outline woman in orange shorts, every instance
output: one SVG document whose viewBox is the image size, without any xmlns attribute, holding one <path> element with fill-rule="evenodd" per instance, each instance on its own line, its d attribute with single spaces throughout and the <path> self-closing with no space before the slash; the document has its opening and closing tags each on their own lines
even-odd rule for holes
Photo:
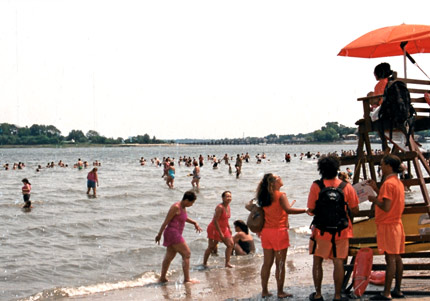
<svg viewBox="0 0 430 301">
<path fill-rule="evenodd" d="M 383 293 L 370 298 L 372 300 L 391 300 L 391 297 L 398 298 L 404 297 L 401 291 L 401 283 L 403 272 L 403 263 L 400 254 L 405 253 L 405 234 L 401 218 L 405 206 L 404 187 L 403 183 L 399 180 L 397 174 L 403 172 L 403 167 L 399 158 L 394 155 L 385 155 L 381 161 L 381 167 L 384 178 L 385 178 L 379 190 L 373 180 L 368 182 L 378 194 L 378 197 L 372 196 L 368 197 L 369 201 L 375 204 L 375 221 L 377 228 L 377 243 L 379 254 L 385 254 L 386 266 L 386 273 L 384 289 Z M 391 293 L 391 286 L 394 275 L 396 280 L 394 289 Z"/>
<path fill-rule="evenodd" d="M 231 268 L 234 266 L 230 264 L 230 260 L 234 245 L 232 237 L 232 232 L 230 228 L 228 220 L 231 215 L 230 207 L 229 205 L 232 199 L 231 191 L 224 191 L 222 194 L 222 203 L 218 204 L 215 210 L 215 213 L 213 218 L 207 229 L 208 237 L 208 247 L 204 254 L 203 266 L 207 266 L 207 262 L 209 257 L 211 253 L 216 251 L 218 242 L 222 241 L 226 245 L 225 256 L 225 267 Z"/>
<path fill-rule="evenodd" d="M 286 257 L 289 245 L 288 222 L 288 214 L 296 214 L 309 213 L 309 209 L 292 208 L 285 194 L 279 190 L 283 185 L 282 179 L 278 176 L 268 173 L 263 178 L 260 182 L 257 189 L 257 197 L 258 203 L 263 209 L 265 213 L 265 223 L 262 232 L 260 233 L 262 246 L 264 254 L 264 259 L 261 271 L 262 298 L 271 296 L 268 289 L 268 282 L 272 265 L 276 260 L 276 268 L 275 275 L 277 283 L 277 294 L 279 298 L 284 298 L 292 296 L 283 290 L 285 275 L 285 267 Z"/>
</svg>

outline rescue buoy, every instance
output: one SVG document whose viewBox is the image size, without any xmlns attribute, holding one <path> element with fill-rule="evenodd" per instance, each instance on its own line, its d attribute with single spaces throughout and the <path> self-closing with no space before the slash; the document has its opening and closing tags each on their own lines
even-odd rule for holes
<svg viewBox="0 0 430 301">
<path fill-rule="evenodd" d="M 359 297 L 363 295 L 370 280 L 371 271 L 373 263 L 373 253 L 372 249 L 368 248 L 361 248 L 356 255 L 353 272 L 353 280 L 354 294 Z"/>
</svg>

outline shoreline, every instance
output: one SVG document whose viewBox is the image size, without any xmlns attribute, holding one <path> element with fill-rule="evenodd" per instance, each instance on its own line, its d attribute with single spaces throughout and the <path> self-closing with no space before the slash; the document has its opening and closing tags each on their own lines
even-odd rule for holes
<svg viewBox="0 0 430 301">
<path fill-rule="evenodd" d="M 260 270 L 263 259 L 262 254 L 252 256 L 232 257 L 232 263 L 236 266 L 231 269 L 223 267 L 224 256 L 211 257 L 209 269 L 204 269 L 200 266 L 192 266 L 190 272 L 191 278 L 201 281 L 195 284 L 182 284 L 182 271 L 176 271 L 169 276 L 169 282 L 165 284 L 154 282 L 142 286 L 108 291 L 80 296 L 68 297 L 61 300 L 102 300 L 106 301 L 129 300 L 246 300 L 262 300 L 261 293 Z M 294 295 L 286 300 L 309 300 L 309 296 L 314 290 L 312 275 L 312 256 L 304 252 L 287 255 L 286 274 L 284 289 L 287 293 Z M 426 279 L 403 279 L 402 286 L 407 300 L 430 300 L 430 288 Z M 323 264 L 324 275 L 322 292 L 325 300 L 332 300 L 334 296 L 334 288 L 332 276 L 334 266 L 330 260 L 325 260 Z M 273 295 L 263 300 L 278 300 L 276 293 L 275 268 L 273 265 L 269 282 L 269 290 Z M 383 286 L 376 286 L 369 283 L 367 291 L 374 294 L 383 290 Z M 408 290 L 428 292 L 428 295 L 408 295 Z M 373 294 L 365 294 L 363 300 L 367 300 Z"/>
</svg>

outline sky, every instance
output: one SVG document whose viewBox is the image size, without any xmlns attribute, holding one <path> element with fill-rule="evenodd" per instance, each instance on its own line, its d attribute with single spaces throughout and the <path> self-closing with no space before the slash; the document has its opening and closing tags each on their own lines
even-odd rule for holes
<svg viewBox="0 0 430 301">
<path fill-rule="evenodd" d="M 362 118 L 362 104 L 356 100 L 374 89 L 376 82 L 372 71 L 378 63 L 387 62 L 403 77 L 403 57 L 366 59 L 336 56 L 342 48 L 363 34 L 378 28 L 402 24 L 430 24 L 427 1 L 337 1 L 253 1 L 109 0 L 0 0 L 0 123 L 6 122 L 22 127 L 34 124 L 55 125 L 66 137 L 71 130 L 96 131 L 103 136 L 117 138 L 148 134 L 159 139 L 177 139 L 181 138 L 214 139 L 309 133 L 320 128 L 327 122 L 334 122 L 353 127 L 356 120 Z M 430 54 L 412 55 L 421 68 L 430 74 Z M 424 74 L 408 62 L 408 77 L 425 79 Z"/>
</svg>

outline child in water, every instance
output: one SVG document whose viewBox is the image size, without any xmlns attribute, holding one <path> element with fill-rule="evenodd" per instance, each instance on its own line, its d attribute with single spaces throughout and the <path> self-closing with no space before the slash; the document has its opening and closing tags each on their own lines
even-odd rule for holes
<svg viewBox="0 0 430 301">
<path fill-rule="evenodd" d="M 31 184 L 26 177 L 22 181 L 22 182 L 24 185 L 22 188 L 22 192 L 24 201 L 24 205 L 23 208 L 31 208 L 30 194 L 31 190 Z"/>
</svg>

